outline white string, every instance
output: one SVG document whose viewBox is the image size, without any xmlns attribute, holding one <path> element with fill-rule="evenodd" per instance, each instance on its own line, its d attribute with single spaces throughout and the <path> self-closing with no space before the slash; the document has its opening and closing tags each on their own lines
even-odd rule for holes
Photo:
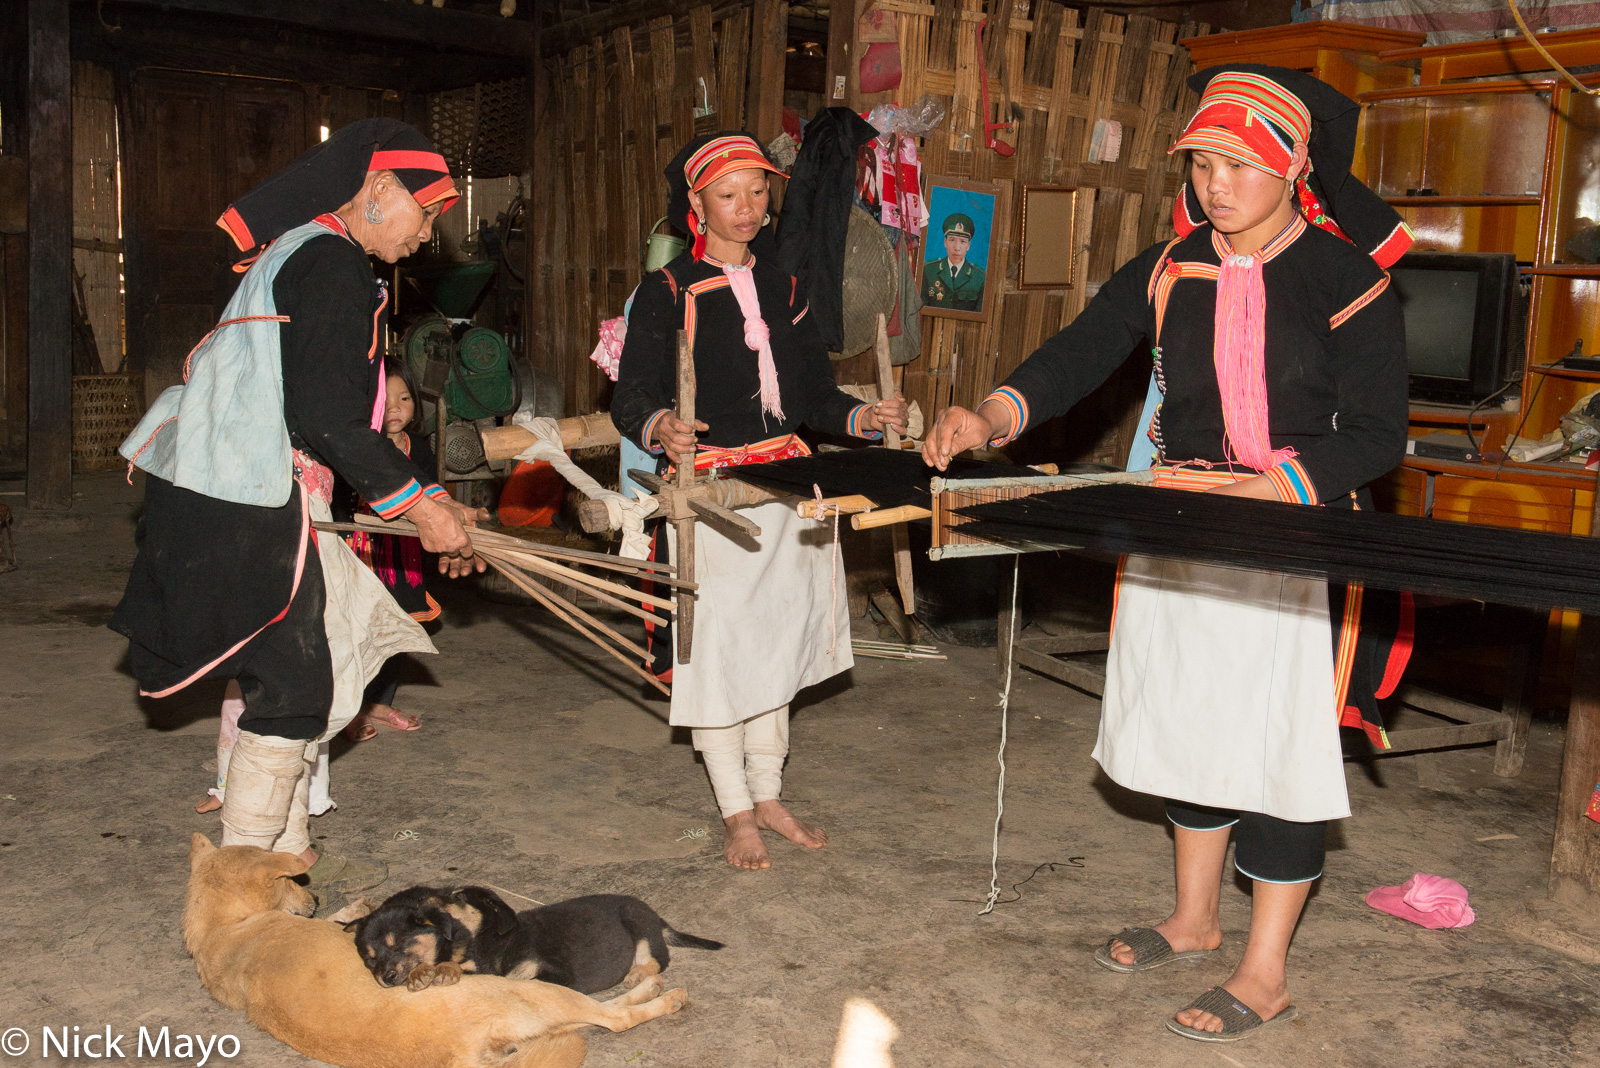
<svg viewBox="0 0 1600 1068">
<path fill-rule="evenodd" d="M 833 506 L 833 538 L 832 555 L 830 563 L 830 578 L 831 602 L 830 613 L 831 629 L 831 641 L 826 653 L 831 656 L 835 652 L 837 644 L 837 568 L 840 557 L 839 540 L 839 521 L 840 511 L 837 506 Z M 824 522 L 827 508 L 819 484 L 814 483 L 813 487 L 816 506 L 815 519 Z"/>
<path fill-rule="evenodd" d="M 1015 557 L 1008 632 L 1005 647 L 1007 657 L 1004 688 L 1000 695 L 1001 725 L 1001 739 L 997 758 L 999 766 L 997 793 L 997 809 L 993 832 L 991 867 L 991 883 L 984 907 L 978 915 L 986 915 L 992 911 L 1001 892 L 998 883 L 998 843 L 1004 808 L 1005 776 L 1006 772 L 1005 753 L 1007 743 L 1009 700 L 1012 682 L 1016 628 L 1016 609 L 1020 572 L 1020 553 Z"/>
</svg>

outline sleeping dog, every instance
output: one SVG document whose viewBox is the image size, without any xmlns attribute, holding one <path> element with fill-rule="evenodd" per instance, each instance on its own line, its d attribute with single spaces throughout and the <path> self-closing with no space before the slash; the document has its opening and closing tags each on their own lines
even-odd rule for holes
<svg viewBox="0 0 1600 1068">
<path fill-rule="evenodd" d="M 443 889 L 418 886 L 394 894 L 368 916 L 349 925 L 364 963 L 382 986 L 406 985 L 413 990 L 456 982 L 463 973 L 481 973 L 553 983 L 588 994 L 622 984 L 630 988 L 668 967 L 670 946 L 720 950 L 722 943 L 676 931 L 642 900 L 622 895 L 592 895 L 516 913 L 492 891 L 478 886 Z"/>
</svg>

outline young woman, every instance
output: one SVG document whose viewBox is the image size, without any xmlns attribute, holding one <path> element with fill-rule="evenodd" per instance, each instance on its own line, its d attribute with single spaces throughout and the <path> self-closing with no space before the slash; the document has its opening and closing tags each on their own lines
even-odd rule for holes
<svg viewBox="0 0 1600 1068">
<path fill-rule="evenodd" d="M 796 433 L 801 423 L 828 432 L 875 438 L 886 424 L 904 428 L 908 405 L 899 398 L 864 405 L 836 388 L 829 360 L 793 278 L 748 247 L 769 219 L 768 173 L 782 173 L 748 134 L 732 132 L 699 137 L 682 150 L 665 171 L 672 189 L 670 211 L 694 237 L 692 248 L 642 282 L 634 299 L 612 407 L 620 433 L 654 454 L 702 469 L 768 461 L 811 452 Z M 827 843 L 821 828 L 801 823 L 778 801 L 788 744 L 789 703 L 796 692 L 852 666 L 842 567 L 830 540 L 816 537 L 817 525 L 797 517 L 791 504 L 773 503 L 746 511 L 762 532 L 757 545 L 735 542 L 702 523 L 696 533 L 697 612 L 692 661 L 671 664 L 671 724 L 692 727 L 694 746 L 703 757 L 725 825 L 725 858 L 731 866 L 753 870 L 770 867 L 762 828 L 813 849 Z M 676 334 L 685 329 L 693 351 L 697 384 L 694 426 L 675 417 Z"/>
<path fill-rule="evenodd" d="M 1403 322 L 1384 269 L 1410 245 L 1410 233 L 1392 210 L 1348 174 L 1357 115 L 1356 103 L 1302 73 L 1253 65 L 1211 68 L 1190 80 L 1203 94 L 1196 114 L 1172 150 L 1190 152 L 1189 180 L 1174 214 L 1179 238 L 1150 248 L 1119 270 L 1075 321 L 1036 352 L 974 412 L 954 407 L 941 413 L 924 447 L 924 458 L 941 469 L 961 449 L 1009 441 L 1026 427 L 1067 411 L 1118 366 L 1143 338 L 1150 339 L 1163 398 L 1149 431 L 1157 446 L 1157 485 L 1307 505 L 1358 507 L 1366 485 L 1402 459 L 1407 420 Z M 1223 985 L 1209 989 L 1167 1024 L 1185 1037 L 1224 1042 L 1294 1017 L 1286 977 L 1287 947 L 1312 883 L 1322 872 L 1326 821 L 1350 815 L 1337 728 L 1344 705 L 1324 582 L 1130 556 L 1121 571 L 1099 739 L 1094 755 L 1113 781 L 1166 799 L 1176 841 L 1177 903 L 1170 917 L 1150 928 L 1128 928 L 1108 941 L 1095 960 L 1114 971 L 1132 972 L 1202 955 L 1220 946 L 1220 884 L 1230 835 L 1236 844 L 1235 866 L 1254 881 L 1251 932 L 1242 961 Z"/>
</svg>

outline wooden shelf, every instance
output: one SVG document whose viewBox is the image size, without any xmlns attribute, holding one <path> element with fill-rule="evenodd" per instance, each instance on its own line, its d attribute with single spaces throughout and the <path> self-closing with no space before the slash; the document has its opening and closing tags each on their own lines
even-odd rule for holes
<svg viewBox="0 0 1600 1068">
<path fill-rule="evenodd" d="M 1591 278 L 1600 279 L 1600 265 L 1570 265 L 1552 264 L 1548 265 L 1519 268 L 1520 272 L 1528 275 L 1579 278 Z"/>
<path fill-rule="evenodd" d="M 1432 473 L 1484 480 L 1496 480 L 1525 485 L 1539 485 L 1557 488 L 1590 490 L 1596 487 L 1596 473 L 1576 464 L 1519 463 L 1508 460 L 1503 464 L 1488 462 L 1471 463 L 1413 456 L 1406 456 L 1401 467 Z"/>
<path fill-rule="evenodd" d="M 1584 381 L 1600 381 L 1600 371 L 1587 371 L 1562 367 L 1554 364 L 1547 365 L 1528 365 L 1527 372 L 1534 374 L 1541 374 Z"/>
<path fill-rule="evenodd" d="M 1392 206 L 1419 207 L 1485 206 L 1508 206 L 1537 205 L 1541 203 L 1541 197 L 1537 195 L 1497 195 L 1488 194 L 1472 196 L 1428 195 L 1384 197 L 1385 202 Z"/>
</svg>

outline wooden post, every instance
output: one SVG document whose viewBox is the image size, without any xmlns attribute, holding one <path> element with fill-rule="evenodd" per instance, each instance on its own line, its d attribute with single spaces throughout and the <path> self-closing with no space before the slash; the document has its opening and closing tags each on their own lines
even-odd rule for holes
<svg viewBox="0 0 1600 1068">
<path fill-rule="evenodd" d="M 908 529 L 903 523 L 893 525 L 892 532 L 895 573 L 905 615 L 908 619 L 916 614 L 911 555 Z M 885 401 L 896 395 L 885 317 L 881 312 L 877 317 L 877 327 L 875 339 L 875 355 L 879 397 Z M 900 438 L 898 432 L 887 426 L 883 429 L 885 447 L 896 451 L 900 450 Z M 903 639 L 908 642 L 914 639 L 914 635 L 902 633 Z"/>
<path fill-rule="evenodd" d="M 746 128 L 753 132 L 758 142 L 764 146 L 781 132 L 787 44 L 788 3 L 783 0 L 755 0 L 751 33 L 751 55 L 749 85 L 745 117 Z"/>
<path fill-rule="evenodd" d="M 696 381 L 693 354 L 685 331 L 679 330 L 677 336 L 677 417 L 692 428 L 695 420 L 695 397 Z M 695 518 L 693 512 L 687 512 L 681 517 L 674 517 L 677 540 L 678 558 L 676 562 L 678 578 L 687 583 L 695 582 Z M 676 619 L 678 663 L 690 663 L 693 635 L 695 596 L 685 589 L 678 594 Z M 677 462 L 676 482 L 680 489 L 687 490 L 693 485 L 695 476 L 693 453 L 687 462 Z"/>
<path fill-rule="evenodd" d="M 72 214 L 70 70 L 68 5 L 57 0 L 28 0 L 29 260 L 28 336 L 29 370 L 27 504 L 33 509 L 66 510 L 72 501 L 71 324 L 72 260 Z"/>
<path fill-rule="evenodd" d="M 1600 824 L 1585 817 L 1588 802 L 1600 779 L 1600 616 L 1585 614 L 1580 621 L 1556 814 L 1556 825 L 1550 875 L 1550 896 L 1575 907 L 1591 907 L 1600 900 Z M 1590 537 L 1600 539 L 1600 477 L 1598 477 L 1592 513 Z"/>
</svg>

